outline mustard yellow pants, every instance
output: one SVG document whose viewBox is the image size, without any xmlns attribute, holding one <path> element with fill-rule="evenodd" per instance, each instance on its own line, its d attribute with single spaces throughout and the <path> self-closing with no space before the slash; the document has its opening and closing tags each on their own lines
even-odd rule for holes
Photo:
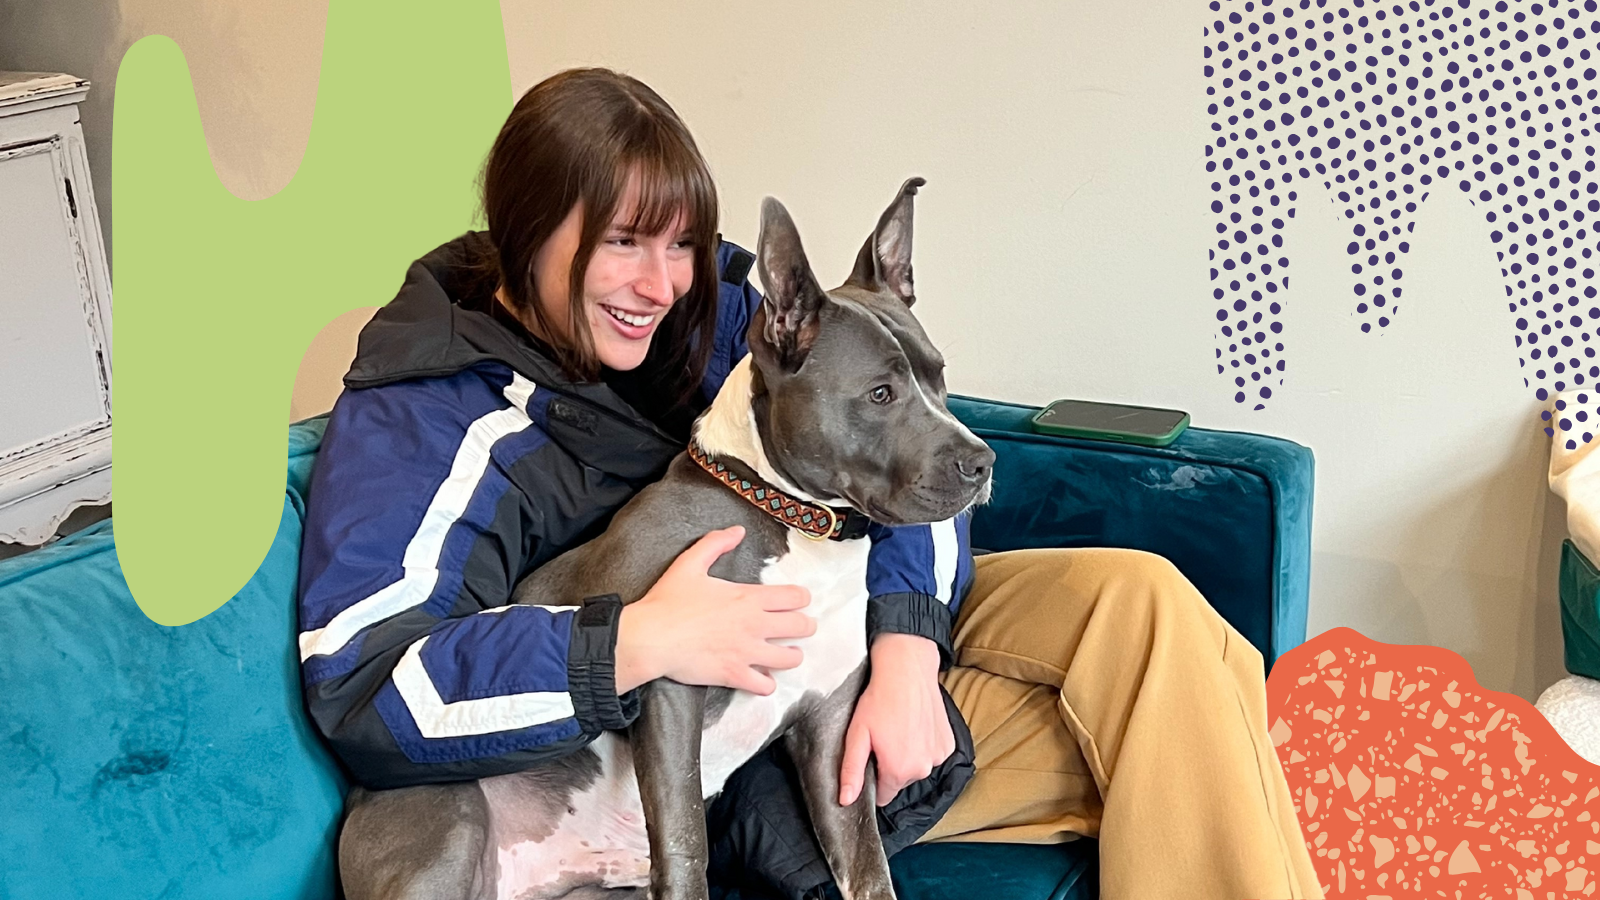
<svg viewBox="0 0 1600 900">
<path fill-rule="evenodd" d="M 1154 554 L 1116 549 L 1018 550 L 977 557 L 974 586 L 959 612 L 954 639 L 957 660 L 942 679 L 971 728 L 976 747 L 976 775 L 956 803 L 922 840 L 1050 843 L 1097 836 L 1102 900 L 1227 900 L 1323 897 L 1268 730 L 1262 654 L 1217 613 L 1174 565 Z"/>
</svg>

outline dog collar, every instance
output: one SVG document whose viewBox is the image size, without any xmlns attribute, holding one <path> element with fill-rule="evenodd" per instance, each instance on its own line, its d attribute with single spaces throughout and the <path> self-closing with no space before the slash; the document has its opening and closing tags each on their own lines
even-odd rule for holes
<svg viewBox="0 0 1600 900">
<path fill-rule="evenodd" d="M 690 443 L 688 450 L 691 459 L 708 473 L 774 519 L 813 540 L 849 540 L 865 536 L 870 522 L 869 518 L 852 508 L 840 508 L 802 501 L 753 477 L 735 473 L 726 464 L 714 461 L 707 452 L 696 443 Z"/>
</svg>

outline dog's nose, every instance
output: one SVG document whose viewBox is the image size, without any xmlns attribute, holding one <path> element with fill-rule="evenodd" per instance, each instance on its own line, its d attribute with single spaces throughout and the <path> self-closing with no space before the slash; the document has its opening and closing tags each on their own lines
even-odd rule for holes
<svg viewBox="0 0 1600 900">
<path fill-rule="evenodd" d="M 962 479 L 970 483 L 979 483 L 987 477 L 995 457 L 995 452 L 986 446 L 982 446 L 979 450 L 957 457 L 955 465 Z"/>
</svg>

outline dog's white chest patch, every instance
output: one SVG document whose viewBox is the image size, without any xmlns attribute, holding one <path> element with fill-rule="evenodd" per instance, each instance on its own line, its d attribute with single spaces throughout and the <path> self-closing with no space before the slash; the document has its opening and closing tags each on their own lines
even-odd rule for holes
<svg viewBox="0 0 1600 900">
<path fill-rule="evenodd" d="M 755 754 L 783 721 L 784 717 L 806 694 L 830 695 L 866 657 L 867 564 L 871 541 L 864 539 L 842 542 L 813 540 L 789 531 L 787 554 L 767 562 L 759 577 L 763 584 L 795 584 L 809 589 L 812 601 L 804 611 L 817 620 L 817 634 L 803 640 L 780 642 L 801 646 L 804 656 L 800 667 L 772 672 L 777 687 L 771 695 L 763 696 L 741 691 L 735 693 L 726 711 L 705 733 L 702 743 L 702 778 L 705 797 L 717 793 L 733 771 Z"/>
<path fill-rule="evenodd" d="M 648 842 L 631 751 L 622 735 L 607 732 L 589 746 L 601 759 L 601 775 L 593 784 L 569 798 L 568 809 L 549 834 L 549 822 L 528 818 L 523 797 L 513 790 L 514 776 L 480 781 L 490 808 L 492 856 L 498 873 L 496 896 L 503 899 L 559 893 L 580 882 L 617 888 L 648 883 Z M 866 657 L 866 568 L 871 541 L 813 541 L 790 531 L 786 554 L 768 561 L 759 576 L 763 584 L 796 584 L 808 588 L 812 599 L 805 611 L 817 620 L 817 633 L 807 639 L 783 642 L 799 645 L 805 654 L 801 666 L 773 673 L 777 689 L 766 697 L 738 690 L 721 716 L 702 736 L 702 789 L 706 799 L 719 792 L 732 772 L 758 752 L 797 703 L 810 694 L 829 696 Z"/>
</svg>

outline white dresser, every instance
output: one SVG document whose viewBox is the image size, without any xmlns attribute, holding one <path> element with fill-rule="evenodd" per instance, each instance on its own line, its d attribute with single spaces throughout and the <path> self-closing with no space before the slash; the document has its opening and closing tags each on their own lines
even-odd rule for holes
<svg viewBox="0 0 1600 900">
<path fill-rule="evenodd" d="M 0 72 L 0 542 L 43 544 L 76 506 L 106 504 L 111 498 L 112 329 L 110 280 L 77 108 L 89 89 L 88 81 L 68 75 Z"/>
</svg>

